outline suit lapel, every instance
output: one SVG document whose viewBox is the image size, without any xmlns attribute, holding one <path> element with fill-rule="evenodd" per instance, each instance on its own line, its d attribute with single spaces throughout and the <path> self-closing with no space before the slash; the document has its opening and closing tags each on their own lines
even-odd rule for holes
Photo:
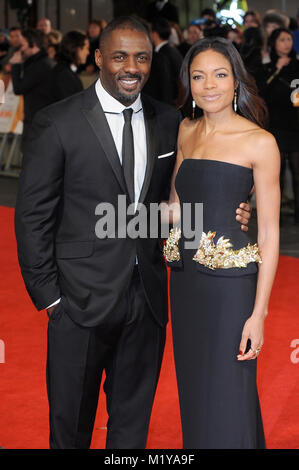
<svg viewBox="0 0 299 470">
<path fill-rule="evenodd" d="M 107 158 L 118 181 L 124 192 L 127 192 L 122 168 L 117 150 L 106 118 L 101 105 L 94 89 L 95 85 L 94 84 L 86 90 L 86 94 L 85 107 L 81 110 L 89 123 L 95 135 L 104 151 L 105 155 Z"/>
<path fill-rule="evenodd" d="M 147 163 L 145 176 L 138 203 L 143 203 L 149 188 L 150 183 L 153 171 L 155 161 L 156 149 L 156 118 L 155 109 L 146 97 L 147 96 L 142 96 L 142 101 L 144 117 L 146 135 L 147 157 Z"/>
</svg>

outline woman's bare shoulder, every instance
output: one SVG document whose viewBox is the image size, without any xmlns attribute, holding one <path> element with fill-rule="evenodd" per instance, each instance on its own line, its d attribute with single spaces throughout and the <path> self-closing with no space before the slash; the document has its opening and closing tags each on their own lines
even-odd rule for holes
<svg viewBox="0 0 299 470">
<path fill-rule="evenodd" d="M 250 141 L 251 144 L 253 144 L 259 148 L 263 148 L 277 146 L 275 137 L 271 133 L 264 129 L 258 126 L 256 126 L 250 133 L 249 131 L 248 137 Z"/>
<path fill-rule="evenodd" d="M 238 122 L 233 132 L 238 134 L 239 138 L 239 145 L 242 146 L 243 151 L 242 152 L 244 157 L 246 157 L 252 166 L 256 166 L 258 164 L 279 158 L 279 152 L 276 140 L 272 134 L 258 125 L 244 117 L 239 116 Z"/>
<path fill-rule="evenodd" d="M 244 132 L 244 134 L 248 133 L 255 132 L 263 130 L 259 125 L 248 119 L 243 116 L 237 115 L 236 118 L 236 129 L 241 132 Z"/>
<path fill-rule="evenodd" d="M 265 164 L 266 165 L 280 162 L 280 154 L 278 146 L 275 137 L 269 132 L 262 128 L 258 128 L 257 130 L 251 133 L 248 137 L 247 145 L 250 146 L 253 163 L 253 166 L 257 167 Z"/>
<path fill-rule="evenodd" d="M 248 145 L 252 146 L 252 145 L 260 147 L 274 146 L 276 145 L 276 141 L 273 135 L 269 132 L 253 122 L 243 117 L 239 116 L 239 131 L 244 139 Z"/>
<path fill-rule="evenodd" d="M 194 129 L 194 121 L 188 118 L 184 118 L 181 122 L 180 124 L 178 136 L 178 144 L 181 145 L 184 140 L 189 137 L 192 132 Z"/>
</svg>

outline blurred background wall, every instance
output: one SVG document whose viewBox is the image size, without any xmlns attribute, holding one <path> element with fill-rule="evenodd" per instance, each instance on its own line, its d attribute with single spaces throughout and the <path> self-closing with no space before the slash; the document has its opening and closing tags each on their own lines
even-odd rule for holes
<svg viewBox="0 0 299 470">
<path fill-rule="evenodd" d="M 53 28 L 60 29 L 63 33 L 75 28 L 86 29 L 86 25 L 92 18 L 103 18 L 109 21 L 115 16 L 136 12 L 137 14 L 142 15 L 148 2 L 147 0 L 0 0 L 0 28 L 8 28 L 19 23 L 16 9 L 12 9 L 12 6 L 18 5 L 22 6 L 28 2 L 32 5 L 29 10 L 29 26 L 35 26 L 37 19 L 43 17 L 47 17 L 51 20 Z M 202 9 L 206 7 L 212 7 L 216 3 L 212 0 L 169 0 L 179 8 L 180 22 L 180 27 L 185 27 L 191 19 L 198 18 Z M 275 8 L 285 12 L 289 16 L 296 16 L 299 6 L 298 0 L 247 0 L 248 8 L 258 10 L 262 16 L 267 9 Z"/>
</svg>

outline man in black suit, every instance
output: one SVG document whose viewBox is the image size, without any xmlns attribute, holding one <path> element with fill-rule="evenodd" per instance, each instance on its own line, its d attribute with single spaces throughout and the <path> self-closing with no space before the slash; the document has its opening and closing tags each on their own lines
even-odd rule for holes
<svg viewBox="0 0 299 470">
<path fill-rule="evenodd" d="M 24 95 L 24 118 L 23 141 L 23 146 L 27 136 L 28 130 L 37 111 L 50 104 L 51 102 L 47 86 L 46 86 L 50 70 L 55 66 L 54 62 L 48 56 L 45 48 L 47 47 L 46 37 L 42 31 L 32 29 L 22 30 L 21 45 L 19 50 L 14 53 L 10 60 L 13 87 L 15 95 Z"/>
<path fill-rule="evenodd" d="M 102 372 L 106 372 L 105 389 L 109 416 L 106 448 L 144 448 L 156 386 L 159 375 L 165 339 L 165 326 L 167 322 L 167 278 L 160 239 L 154 238 L 96 238 L 95 227 L 99 218 L 95 213 L 98 204 L 105 201 L 117 209 L 119 195 L 127 196 L 126 204 L 139 201 L 147 207 L 168 197 L 165 193 L 173 168 L 180 115 L 169 107 L 139 94 L 150 72 L 152 48 L 147 31 L 137 20 L 125 18 L 113 21 L 102 35 L 95 62 L 100 69 L 100 79 L 88 89 L 49 107 L 39 113 L 33 123 L 24 154 L 24 165 L 21 177 L 16 212 L 16 231 L 20 264 L 27 289 L 38 310 L 49 308 L 47 377 L 50 412 L 50 444 L 52 448 L 89 448 L 97 405 Z M 124 164 L 123 133 L 125 112 L 128 108 L 132 109 L 131 127 L 133 131 L 135 170 L 132 181 Z M 125 134 L 130 136 L 129 122 Z"/>
<path fill-rule="evenodd" d="M 177 48 L 169 45 L 168 41 L 171 31 L 168 21 L 163 18 L 158 18 L 151 23 L 151 37 L 154 48 L 151 71 L 149 79 L 143 90 L 152 97 L 158 100 L 169 104 L 175 106 L 179 98 L 179 75 L 183 59 Z"/>
<path fill-rule="evenodd" d="M 97 227 L 100 202 L 118 211 L 120 196 L 125 199 L 125 210 L 130 204 L 143 203 L 148 210 L 149 205 L 168 198 L 170 179 L 175 159 L 176 141 L 180 115 L 169 106 L 157 102 L 140 93 L 149 74 L 152 48 L 147 31 L 136 19 L 120 18 L 111 22 L 103 32 L 96 55 L 96 63 L 100 70 L 100 79 L 88 89 L 50 106 L 37 114 L 27 141 L 16 209 L 16 232 L 20 265 L 27 290 L 38 311 L 47 308 L 49 318 L 48 329 L 47 382 L 50 410 L 50 448 L 89 448 L 97 406 L 102 373 L 106 373 L 104 388 L 107 398 L 108 419 L 106 448 L 145 448 L 150 416 L 161 364 L 165 340 L 165 329 L 168 317 L 167 276 L 160 238 L 120 236 L 123 226 L 116 224 L 116 236 L 103 238 Z M 126 222 L 132 221 L 132 216 L 128 215 Z"/>
</svg>

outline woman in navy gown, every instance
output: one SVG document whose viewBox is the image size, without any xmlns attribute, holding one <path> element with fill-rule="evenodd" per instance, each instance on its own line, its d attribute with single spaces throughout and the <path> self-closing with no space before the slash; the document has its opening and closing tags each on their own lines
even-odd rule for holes
<svg viewBox="0 0 299 470">
<path fill-rule="evenodd" d="M 178 139 L 178 150 L 169 204 L 177 202 L 180 206 L 181 219 L 179 227 L 174 227 L 165 246 L 165 255 L 171 270 L 170 290 L 174 353 L 179 395 L 184 448 L 240 448 L 265 448 L 265 441 L 256 381 L 257 357 L 263 345 L 264 320 L 267 314 L 268 302 L 277 266 L 279 247 L 280 188 L 279 184 L 280 156 L 274 137 L 262 128 L 266 113 L 265 107 L 234 46 L 223 38 L 206 38 L 197 42 L 185 56 L 182 71 L 182 79 L 186 92 L 183 109 L 187 117 L 181 123 Z M 250 240 L 247 233 L 241 231 L 235 217 L 235 207 L 246 198 L 254 185 L 256 195 L 258 224 L 257 245 Z M 188 236 L 185 228 L 194 228 L 199 241 L 196 246 L 187 247 Z M 196 203 L 203 203 L 203 224 L 198 223 Z"/>
</svg>

